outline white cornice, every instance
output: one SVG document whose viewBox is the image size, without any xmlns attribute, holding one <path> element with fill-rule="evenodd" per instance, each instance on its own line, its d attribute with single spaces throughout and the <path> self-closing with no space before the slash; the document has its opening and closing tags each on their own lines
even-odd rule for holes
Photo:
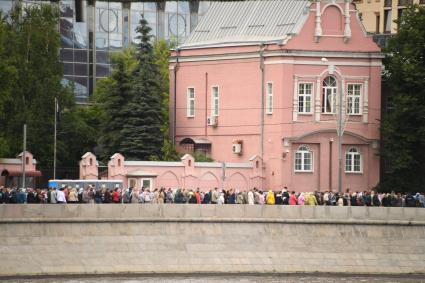
<svg viewBox="0 0 425 283">
<path fill-rule="evenodd" d="M 274 60 L 272 61 L 267 61 L 266 60 L 265 65 L 281 64 L 302 65 L 324 65 L 323 62 L 319 61 L 307 60 Z M 340 66 L 366 66 L 381 67 L 383 63 L 379 62 L 368 62 L 348 61 L 343 61 L 339 62 L 338 60 L 337 65 Z"/>
<path fill-rule="evenodd" d="M 362 52 L 340 51 L 315 51 L 293 50 L 279 50 L 275 51 L 265 51 L 263 56 L 267 58 L 278 57 L 312 57 L 319 58 L 323 57 L 332 58 L 349 58 L 378 59 L 382 59 L 385 57 L 383 53 L 379 52 Z M 259 52 L 255 51 L 249 52 L 241 52 L 216 54 L 200 55 L 179 56 L 179 62 L 188 62 L 211 61 L 227 60 L 246 59 L 259 58 L 260 56 Z M 172 56 L 169 61 L 171 63 L 176 63 L 176 56 Z M 265 64 L 271 64 L 266 61 Z"/>
<path fill-rule="evenodd" d="M 124 161 L 124 166 L 143 166 L 162 167 L 184 167 L 184 165 L 182 162 L 178 162 L 150 161 Z"/>
</svg>

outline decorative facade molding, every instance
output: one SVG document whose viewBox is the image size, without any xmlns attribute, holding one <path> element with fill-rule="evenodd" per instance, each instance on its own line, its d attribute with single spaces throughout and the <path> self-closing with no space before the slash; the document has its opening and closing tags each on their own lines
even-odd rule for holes
<svg viewBox="0 0 425 283">
<path fill-rule="evenodd" d="M 317 43 L 322 35 L 321 20 L 321 15 L 320 0 L 316 0 L 316 8 L 315 25 L 315 30 L 314 34 L 315 40 Z"/>
<path fill-rule="evenodd" d="M 368 122 L 368 100 L 369 90 L 369 80 L 367 79 L 364 80 L 363 98 L 363 108 L 362 106 L 363 113 L 362 120 L 364 124 L 367 124 Z"/>
<path fill-rule="evenodd" d="M 297 121 L 298 115 L 298 78 L 296 75 L 294 78 L 294 83 L 293 100 L 293 120 L 294 122 Z"/>
<path fill-rule="evenodd" d="M 345 0 L 345 18 L 344 37 L 344 42 L 346 42 L 346 44 L 351 37 L 350 19 L 350 0 Z"/>
<path fill-rule="evenodd" d="M 318 122 L 321 120 L 321 77 L 319 76 L 317 76 L 316 81 L 315 101 L 315 121 Z"/>
</svg>

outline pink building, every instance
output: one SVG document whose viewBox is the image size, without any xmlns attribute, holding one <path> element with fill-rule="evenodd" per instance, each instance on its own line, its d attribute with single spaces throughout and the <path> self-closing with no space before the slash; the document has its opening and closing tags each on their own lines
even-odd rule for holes
<svg viewBox="0 0 425 283">
<path fill-rule="evenodd" d="M 286 0 L 282 1 L 254 1 L 214 3 L 184 44 L 174 51 L 170 60 L 171 108 L 170 123 L 174 140 L 180 151 L 188 152 L 199 151 L 206 153 L 218 162 L 242 162 L 257 154 L 263 162 L 260 188 L 280 189 L 284 186 L 299 191 L 338 189 L 338 155 L 337 114 L 340 106 L 343 114 L 341 118 L 345 125 L 343 139 L 343 189 L 360 190 L 374 187 L 379 181 L 379 134 L 382 55 L 379 48 L 366 33 L 359 19 L 355 5 L 348 0 L 318 1 Z M 342 106 L 338 103 L 340 94 L 343 100 Z"/>
<path fill-rule="evenodd" d="M 23 167 L 22 161 L 23 157 L 23 153 L 21 153 L 15 158 L 0 158 L 0 186 L 8 186 L 13 187 L 22 185 Z M 37 161 L 30 152 L 25 152 L 25 174 L 26 186 L 35 188 L 35 178 L 42 176 L 41 172 L 36 169 Z"/>
</svg>

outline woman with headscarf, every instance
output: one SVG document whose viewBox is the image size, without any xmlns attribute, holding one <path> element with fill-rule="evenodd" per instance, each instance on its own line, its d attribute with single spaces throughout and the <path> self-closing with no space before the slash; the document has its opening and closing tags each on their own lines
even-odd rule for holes
<svg viewBox="0 0 425 283">
<path fill-rule="evenodd" d="M 294 192 L 293 190 L 289 198 L 289 205 L 297 205 L 297 198 L 295 194 L 295 190 Z"/>
<path fill-rule="evenodd" d="M 301 193 L 298 197 L 298 205 L 303 205 L 305 204 L 305 200 L 304 193 Z"/>
<path fill-rule="evenodd" d="M 273 194 L 272 190 L 269 190 L 268 194 L 267 192 L 266 200 L 266 204 L 270 205 L 274 205 L 275 204 L 275 200 L 274 193 Z"/>
</svg>

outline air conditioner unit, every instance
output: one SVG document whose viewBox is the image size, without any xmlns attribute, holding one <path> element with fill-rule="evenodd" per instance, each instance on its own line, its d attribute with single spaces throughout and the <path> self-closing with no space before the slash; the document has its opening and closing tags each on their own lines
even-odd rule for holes
<svg viewBox="0 0 425 283">
<path fill-rule="evenodd" d="M 232 150 L 234 154 L 241 154 L 242 152 L 242 144 L 238 143 L 234 143 L 232 146 Z"/>
<path fill-rule="evenodd" d="M 212 117 L 208 117 L 207 120 L 207 125 L 210 126 L 216 127 L 217 125 L 218 120 L 216 116 L 210 116 Z"/>
</svg>

